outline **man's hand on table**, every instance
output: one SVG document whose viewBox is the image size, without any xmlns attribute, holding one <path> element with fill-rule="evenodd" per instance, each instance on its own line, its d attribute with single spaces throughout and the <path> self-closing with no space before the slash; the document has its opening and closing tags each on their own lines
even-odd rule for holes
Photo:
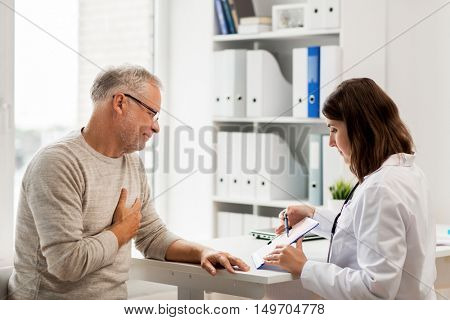
<svg viewBox="0 0 450 320">
<path fill-rule="evenodd" d="M 227 271 L 231 273 L 235 273 L 234 267 L 238 267 L 239 270 L 244 271 L 249 271 L 250 268 L 244 261 L 225 252 L 221 252 L 208 248 L 204 248 L 201 253 L 201 267 L 209 273 L 214 276 L 217 272 L 216 267 L 220 266 L 224 267 Z"/>
</svg>

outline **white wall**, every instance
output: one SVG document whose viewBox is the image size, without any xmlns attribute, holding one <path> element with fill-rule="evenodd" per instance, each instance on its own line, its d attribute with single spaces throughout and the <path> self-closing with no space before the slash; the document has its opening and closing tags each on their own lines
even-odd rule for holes
<svg viewBox="0 0 450 320">
<path fill-rule="evenodd" d="M 13 217 L 14 151 L 14 119 L 13 115 L 14 95 L 14 15 L 12 10 L 7 7 L 14 8 L 14 0 L 6 0 L 4 3 L 9 7 L 0 4 L 0 149 L 2 153 L 0 160 L 0 266 L 12 265 L 13 247 Z"/>
<path fill-rule="evenodd" d="M 379 85 L 384 89 L 386 84 L 386 50 L 382 47 L 386 42 L 386 0 L 343 0 L 341 3 L 341 27 L 340 44 L 343 48 L 343 80 L 359 77 L 368 77 L 373 79 Z"/>
<path fill-rule="evenodd" d="M 117 66 L 125 63 L 132 64 L 138 64 L 153 71 L 153 0 L 135 0 L 131 2 L 102 0 L 91 1 L 87 0 L 79 0 L 79 50 L 81 55 L 89 59 L 89 61 L 80 56 L 79 63 L 79 105 L 78 124 L 85 125 L 92 111 L 92 105 L 90 99 L 89 91 L 95 77 L 103 68 L 110 66 Z"/>
<path fill-rule="evenodd" d="M 197 0 L 170 0 L 169 11 L 169 69 L 168 73 L 169 82 L 166 90 L 169 102 L 168 110 L 176 117 L 193 128 L 195 141 L 188 142 L 185 138 L 182 143 L 182 147 L 187 148 L 191 147 L 195 152 L 195 157 L 200 156 L 200 148 L 198 142 L 199 129 L 207 124 L 211 124 L 212 112 L 210 107 L 212 99 L 211 81 L 212 77 L 212 47 L 213 21 L 213 1 Z M 167 207 L 168 213 L 168 223 L 171 230 L 189 239 L 203 239 L 212 237 L 212 185 L 213 179 L 211 175 L 197 172 L 168 191 L 165 195 L 170 200 Z M 173 134 L 177 127 L 184 125 L 174 118 L 170 118 L 171 133 L 170 151 L 170 171 L 167 184 L 169 188 L 188 175 L 183 173 L 175 172 L 173 163 L 175 156 L 174 151 L 175 143 Z M 197 170 L 197 161 L 193 170 Z M 183 154 L 185 150 L 181 149 L 179 152 Z"/>
<path fill-rule="evenodd" d="M 402 116 L 412 133 L 417 147 L 417 161 L 427 176 L 429 181 L 431 212 L 435 215 L 437 222 L 450 224 L 450 143 L 448 139 L 450 133 L 450 3 L 448 5 L 391 43 L 387 48 L 387 90 L 399 107 Z M 388 31 L 387 38 L 391 39 L 410 27 L 446 2 L 442 0 L 397 0 L 388 2 Z"/>
</svg>

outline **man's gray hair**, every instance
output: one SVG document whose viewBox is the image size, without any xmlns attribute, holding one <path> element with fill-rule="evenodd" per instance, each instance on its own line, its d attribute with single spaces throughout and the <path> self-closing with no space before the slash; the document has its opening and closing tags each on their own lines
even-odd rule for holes
<svg viewBox="0 0 450 320">
<path fill-rule="evenodd" d="M 99 73 L 96 78 L 91 88 L 91 98 L 94 104 L 103 101 L 107 98 L 112 98 L 112 96 L 115 92 L 120 91 L 127 93 L 143 95 L 145 86 L 149 82 L 150 82 L 162 90 L 162 84 L 158 77 L 157 77 L 141 66 L 133 65 L 124 65 L 116 67 L 111 67 Z"/>
</svg>

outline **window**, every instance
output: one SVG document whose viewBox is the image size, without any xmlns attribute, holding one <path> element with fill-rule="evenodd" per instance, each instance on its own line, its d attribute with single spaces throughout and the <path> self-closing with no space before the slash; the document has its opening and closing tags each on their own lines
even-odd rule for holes
<svg viewBox="0 0 450 320">
<path fill-rule="evenodd" d="M 14 202 L 16 213 L 22 178 L 30 160 L 38 149 L 53 142 L 73 130 L 78 130 L 88 122 L 92 108 L 89 93 L 90 87 L 97 73 L 107 66 L 127 63 L 141 65 L 153 72 L 153 0 L 136 0 L 131 4 L 125 1 L 91 0 L 43 0 L 39 1 L 15 0 L 18 15 L 15 22 L 16 31 L 15 36 L 15 62 L 16 158 Z"/>
</svg>

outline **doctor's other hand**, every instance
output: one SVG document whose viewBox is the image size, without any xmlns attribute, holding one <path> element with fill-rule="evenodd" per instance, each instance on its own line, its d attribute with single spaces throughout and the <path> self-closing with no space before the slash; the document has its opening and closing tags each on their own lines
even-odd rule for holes
<svg viewBox="0 0 450 320">
<path fill-rule="evenodd" d="M 280 234 L 284 232 L 285 230 L 284 218 L 286 213 L 288 218 L 288 222 L 289 228 L 296 224 L 302 220 L 306 217 L 312 218 L 315 212 L 315 208 L 310 206 L 304 205 L 296 205 L 294 206 L 288 206 L 285 212 L 284 211 L 280 212 L 279 216 L 280 220 L 280 225 L 276 228 L 275 233 Z"/>
<path fill-rule="evenodd" d="M 301 275 L 303 267 L 307 260 L 307 258 L 304 254 L 302 247 L 302 239 L 298 239 L 295 249 L 292 245 L 278 245 L 274 251 L 264 257 L 265 264 L 279 267 L 289 272 L 296 278 L 297 278 Z"/>
<path fill-rule="evenodd" d="M 227 271 L 231 273 L 235 273 L 234 267 L 238 267 L 242 271 L 249 271 L 250 267 L 242 260 L 226 252 L 221 252 L 208 248 L 204 248 L 201 253 L 201 267 L 209 273 L 214 276 L 217 272 L 216 267 L 220 266 L 224 267 Z"/>
</svg>

